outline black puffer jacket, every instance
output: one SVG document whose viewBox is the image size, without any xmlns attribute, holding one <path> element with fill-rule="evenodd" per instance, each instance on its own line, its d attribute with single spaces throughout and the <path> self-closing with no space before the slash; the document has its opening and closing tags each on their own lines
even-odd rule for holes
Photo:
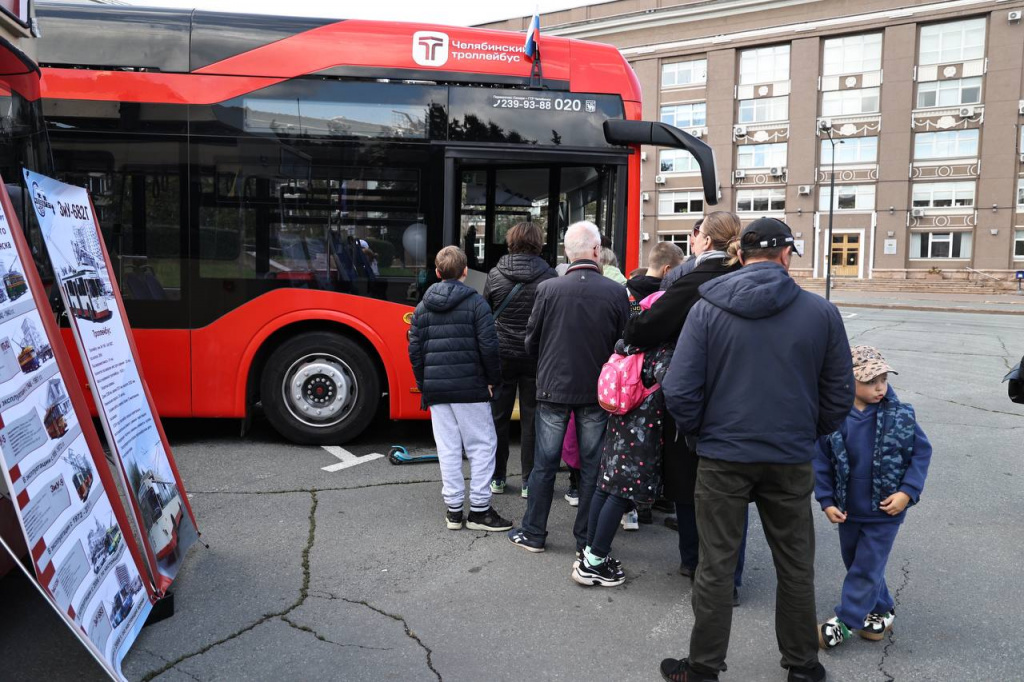
<svg viewBox="0 0 1024 682">
<path fill-rule="evenodd" d="M 500 258 L 497 264 L 488 274 L 483 294 L 492 311 L 497 311 L 518 282 L 524 285 L 495 322 L 502 357 L 509 359 L 528 359 L 524 344 L 527 324 L 536 298 L 536 287 L 543 281 L 556 277 L 557 273 L 541 257 L 528 254 L 506 254 Z"/>
<path fill-rule="evenodd" d="M 422 393 L 424 407 L 435 404 L 485 402 L 490 400 L 489 386 L 500 384 L 500 370 L 498 344 L 492 315 L 484 299 L 470 287 L 457 280 L 447 280 L 430 286 L 414 313 L 409 334 L 409 354 L 417 385 Z"/>
</svg>

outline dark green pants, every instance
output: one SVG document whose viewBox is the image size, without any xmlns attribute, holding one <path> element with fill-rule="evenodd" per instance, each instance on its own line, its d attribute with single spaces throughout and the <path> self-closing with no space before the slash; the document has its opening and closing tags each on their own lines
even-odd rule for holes
<svg viewBox="0 0 1024 682">
<path fill-rule="evenodd" d="M 784 667 L 811 667 L 819 660 L 814 587 L 814 533 L 810 498 L 813 488 L 813 473 L 811 463 L 795 465 L 735 463 L 701 457 L 698 464 L 695 498 L 700 557 L 692 597 L 695 621 L 690 641 L 689 662 L 699 672 L 714 673 L 724 670 L 731 629 L 733 579 L 749 502 L 756 503 L 766 538 L 771 549 L 777 576 L 776 609 L 776 635 Z"/>
</svg>

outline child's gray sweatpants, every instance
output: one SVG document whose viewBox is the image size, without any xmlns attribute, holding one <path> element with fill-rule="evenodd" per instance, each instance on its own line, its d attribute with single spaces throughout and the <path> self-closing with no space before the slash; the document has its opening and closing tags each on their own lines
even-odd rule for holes
<svg viewBox="0 0 1024 682">
<path fill-rule="evenodd" d="M 431 422 L 438 453 L 442 479 L 442 495 L 449 510 L 462 510 L 464 502 L 465 488 L 462 470 L 462 454 L 464 449 L 469 460 L 471 473 L 470 486 L 470 511 L 487 511 L 491 502 L 490 482 L 494 470 L 497 441 L 490 404 L 486 402 L 470 403 L 437 404 L 431 406 Z"/>
</svg>

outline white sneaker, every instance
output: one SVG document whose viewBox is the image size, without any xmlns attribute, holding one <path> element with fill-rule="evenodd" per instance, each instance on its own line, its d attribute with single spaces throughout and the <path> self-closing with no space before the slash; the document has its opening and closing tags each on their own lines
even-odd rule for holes
<svg viewBox="0 0 1024 682">
<path fill-rule="evenodd" d="M 633 531 L 639 530 L 639 525 L 638 514 L 636 510 L 632 510 L 623 514 L 621 521 L 622 530 Z"/>
<path fill-rule="evenodd" d="M 895 616 L 893 609 L 885 613 L 872 613 L 868 615 L 864 623 L 863 629 L 859 631 L 861 637 L 869 640 L 876 641 L 882 640 L 887 632 L 892 628 Z"/>
</svg>

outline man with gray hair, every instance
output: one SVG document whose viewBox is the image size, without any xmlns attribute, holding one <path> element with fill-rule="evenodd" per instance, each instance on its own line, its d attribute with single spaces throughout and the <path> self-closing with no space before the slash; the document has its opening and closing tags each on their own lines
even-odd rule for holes
<svg viewBox="0 0 1024 682">
<path fill-rule="evenodd" d="M 529 480 L 522 484 L 528 488 L 528 503 L 521 527 L 511 530 L 508 536 L 512 543 L 530 552 L 542 552 L 545 548 L 548 518 L 565 435 L 570 416 L 574 414 L 579 445 L 581 475 L 577 515 L 573 530 L 578 556 L 586 544 L 590 504 L 596 485 L 607 414 L 597 402 L 597 381 L 602 366 L 611 355 L 629 317 L 628 299 L 622 286 L 603 276 L 600 268 L 601 242 L 599 230 L 593 223 L 582 221 L 569 226 L 564 238 L 564 250 L 571 263 L 564 276 L 545 281 L 538 286 L 535 304 L 527 327 L 526 350 L 538 362 L 535 461 Z"/>
</svg>

